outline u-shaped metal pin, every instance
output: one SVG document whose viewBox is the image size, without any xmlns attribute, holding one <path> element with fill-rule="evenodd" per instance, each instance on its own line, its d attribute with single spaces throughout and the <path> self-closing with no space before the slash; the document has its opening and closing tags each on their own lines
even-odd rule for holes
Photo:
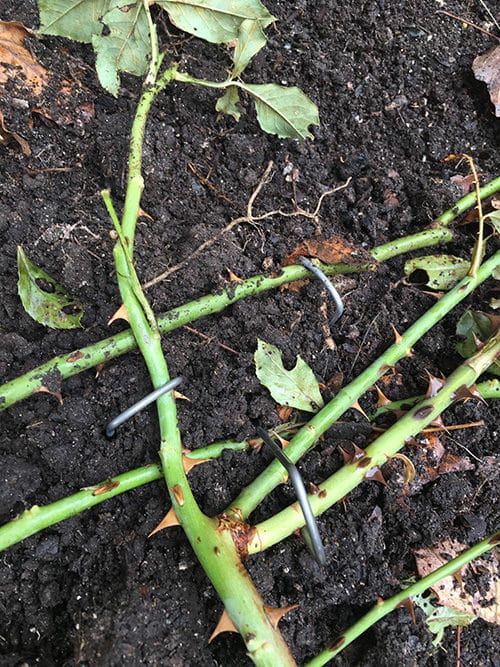
<svg viewBox="0 0 500 667">
<path fill-rule="evenodd" d="M 335 303 L 336 309 L 329 322 L 330 326 L 333 326 L 339 319 L 342 315 L 344 310 L 344 306 L 341 298 L 337 291 L 328 278 L 319 267 L 314 264 L 307 258 L 303 256 L 297 258 L 296 263 L 300 263 L 316 276 L 326 288 L 333 299 Z"/>
<path fill-rule="evenodd" d="M 267 431 L 260 427 L 256 427 L 257 433 L 271 449 L 274 455 L 286 469 L 288 473 L 304 516 L 306 526 L 302 529 L 306 541 L 312 554 L 318 563 L 322 565 L 326 565 L 326 555 L 319 531 L 302 478 L 297 468 L 280 447 L 272 440 Z"/>
<path fill-rule="evenodd" d="M 115 435 L 116 428 L 140 411 L 155 401 L 164 394 L 174 389 L 182 383 L 186 379 L 182 376 L 178 376 L 141 399 L 109 422 L 106 427 L 105 431 L 107 438 L 111 438 Z"/>
</svg>

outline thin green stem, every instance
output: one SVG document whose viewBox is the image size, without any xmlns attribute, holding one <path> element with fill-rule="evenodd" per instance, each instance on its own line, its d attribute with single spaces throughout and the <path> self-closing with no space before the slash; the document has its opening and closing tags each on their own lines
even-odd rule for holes
<svg viewBox="0 0 500 667">
<path fill-rule="evenodd" d="M 424 395 L 420 395 L 394 401 L 391 401 L 389 404 L 378 407 L 375 412 L 369 415 L 370 421 L 373 421 L 381 415 L 393 411 L 397 411 L 402 409 L 406 410 L 412 407 L 419 402 L 424 399 Z M 496 399 L 500 398 L 500 380 L 496 379 L 493 379 L 477 384 L 476 389 L 483 399 Z"/>
<path fill-rule="evenodd" d="M 427 589 L 435 585 L 445 578 L 452 575 L 500 543 L 500 533 L 497 532 L 459 555 L 423 578 L 385 601 L 380 600 L 372 609 L 334 641 L 330 648 L 326 649 L 307 663 L 305 667 L 319 667 L 326 664 L 362 634 L 388 614 L 400 606 L 407 600 L 424 593 Z"/>
<path fill-rule="evenodd" d="M 411 353 L 412 346 L 428 331 L 480 284 L 489 277 L 500 264 L 500 250 L 481 266 L 475 278 L 467 276 L 452 290 L 446 294 L 407 330 L 395 343 L 354 380 L 346 386 L 302 428 L 298 432 L 287 447 L 287 455 L 294 462 L 298 461 L 308 450 L 314 446 L 320 436 L 374 384 L 381 377 L 401 359 Z M 246 518 L 257 506 L 278 484 L 282 483 L 286 476 L 283 467 L 275 460 L 233 501 L 225 513 L 235 518 Z"/>
<path fill-rule="evenodd" d="M 160 463 L 151 463 L 145 466 L 120 474 L 59 500 L 44 506 L 35 506 L 25 511 L 21 515 L 0 527 L 0 551 L 9 547 L 44 529 L 93 507 L 111 498 L 156 480 L 162 479 L 163 473 Z M 211 460 L 219 457 L 223 451 L 229 450 L 237 452 L 250 448 L 249 442 L 221 441 L 184 454 L 185 458 L 192 460 Z"/>
<path fill-rule="evenodd" d="M 448 378 L 437 394 L 419 403 L 369 445 L 361 458 L 357 458 L 351 463 L 345 465 L 320 485 L 314 495 L 310 495 L 310 504 L 315 515 L 320 514 L 347 495 L 365 479 L 372 479 L 376 471 L 401 449 L 405 446 L 408 439 L 415 436 L 431 423 L 448 407 L 454 402 L 463 398 L 462 390 L 472 385 L 480 374 L 484 372 L 500 354 L 500 331 L 484 345 L 481 350 L 455 370 Z M 304 519 L 297 502 L 253 528 L 249 553 L 256 553 L 266 549 L 280 541 L 304 525 Z M 288 446 L 286 453 L 290 456 Z"/>
<path fill-rule="evenodd" d="M 25 510 L 19 517 L 0 527 L 0 551 L 1 551 L 44 529 L 125 492 L 156 480 L 161 479 L 162 471 L 158 463 L 145 466 L 116 476 L 64 498 L 44 506 L 35 505 L 29 509 Z"/>
</svg>

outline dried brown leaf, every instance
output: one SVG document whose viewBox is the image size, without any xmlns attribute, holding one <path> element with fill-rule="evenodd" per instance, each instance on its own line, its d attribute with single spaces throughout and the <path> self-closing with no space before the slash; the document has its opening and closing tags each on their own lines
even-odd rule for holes
<svg viewBox="0 0 500 667">
<path fill-rule="evenodd" d="M 440 604 L 471 614 L 488 622 L 500 624 L 500 611 L 498 593 L 498 553 L 495 549 L 490 554 L 484 555 L 473 562 L 474 568 L 481 571 L 481 583 L 474 581 L 476 575 L 470 566 L 464 568 L 456 575 L 448 577 L 442 580 L 432 588 Z M 440 544 L 434 547 L 420 549 L 415 555 L 419 576 L 423 577 L 435 570 L 464 551 L 468 547 L 455 540 L 447 539 Z M 460 578 L 464 580 L 463 585 Z"/>
<path fill-rule="evenodd" d="M 500 46 L 496 46 L 485 54 L 478 56 L 474 59 L 472 67 L 474 75 L 477 79 L 486 83 L 488 87 L 490 98 L 495 107 L 495 115 L 500 118 Z"/>
<path fill-rule="evenodd" d="M 338 263 L 342 263 L 354 266 L 361 266 L 367 264 L 375 266 L 376 262 L 372 256 L 363 248 L 350 243 L 343 238 L 335 236 L 325 240 L 314 240 L 316 239 L 305 240 L 298 246 L 293 251 L 285 260 L 283 264 L 286 266 L 294 263 L 296 258 L 300 256 L 308 256 L 316 258 L 325 263 L 333 264 Z"/>
</svg>

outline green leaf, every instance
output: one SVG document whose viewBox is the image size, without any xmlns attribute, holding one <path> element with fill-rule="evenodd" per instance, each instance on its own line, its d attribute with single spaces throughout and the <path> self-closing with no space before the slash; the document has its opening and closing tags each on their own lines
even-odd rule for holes
<svg viewBox="0 0 500 667">
<path fill-rule="evenodd" d="M 81 42 L 90 43 L 94 35 L 101 35 L 103 28 L 101 18 L 108 10 L 111 4 L 111 0 L 38 0 L 38 5 L 40 16 L 40 32 L 44 34 L 61 36 Z"/>
<path fill-rule="evenodd" d="M 249 63 L 252 58 L 265 46 L 267 39 L 262 29 L 261 22 L 254 20 L 246 19 L 241 24 L 239 28 L 238 37 L 233 56 L 234 67 L 231 73 L 232 78 L 240 76 Z"/>
<path fill-rule="evenodd" d="M 55 329 L 71 329 L 81 327 L 81 318 L 83 314 L 83 308 L 81 304 L 67 293 L 65 289 L 46 273 L 31 261 L 25 254 L 21 246 L 18 246 L 17 260 L 18 264 L 18 292 L 24 309 L 36 322 Z"/>
<path fill-rule="evenodd" d="M 139 76 L 144 74 L 148 68 L 151 46 L 147 16 L 142 2 L 138 2 L 135 6 L 130 4 L 129 0 L 111 0 L 109 11 L 103 16 L 102 21 L 108 28 L 108 34 L 95 34 L 92 39 L 93 47 L 97 54 L 96 63 L 96 69 L 102 86 L 112 94 L 117 97 L 120 83 L 118 72 L 123 71 Z"/>
<path fill-rule="evenodd" d="M 240 100 L 237 87 L 235 86 L 229 86 L 223 96 L 218 99 L 216 103 L 216 110 L 217 112 L 233 116 L 238 123 L 241 116 L 241 113 L 237 105 Z"/>
<path fill-rule="evenodd" d="M 284 368 L 281 351 L 276 347 L 259 339 L 257 349 L 254 356 L 257 376 L 262 384 L 269 390 L 272 396 L 279 404 L 288 406 L 309 412 L 315 412 L 324 405 L 320 392 L 318 383 L 311 368 L 298 355 L 295 367 L 289 371 Z"/>
<path fill-rule="evenodd" d="M 406 262 L 404 266 L 404 272 L 408 279 L 417 271 L 423 271 L 425 275 L 418 283 L 437 290 L 448 290 L 466 276 L 470 266 L 470 261 L 451 255 L 431 255 L 412 259 Z"/>
<path fill-rule="evenodd" d="M 436 596 L 432 595 L 426 597 L 419 595 L 412 597 L 413 602 L 423 610 L 426 615 L 426 622 L 429 629 L 436 636 L 433 641 L 434 646 L 438 645 L 442 640 L 444 631 L 447 627 L 464 627 L 472 623 L 478 617 L 463 611 L 459 611 L 447 606 L 442 606 L 434 607 L 431 601 Z"/>
<path fill-rule="evenodd" d="M 464 339 L 456 345 L 457 352 L 464 358 L 468 358 L 474 354 L 478 349 L 477 342 L 485 342 L 493 333 L 493 322 L 499 320 L 498 316 L 493 316 L 489 317 L 485 314 L 478 311 L 467 310 L 459 320 L 456 327 L 456 334 Z M 488 369 L 488 372 L 496 375 L 500 375 L 500 361 L 496 360 Z"/>
<path fill-rule="evenodd" d="M 301 140 L 314 137 L 308 130 L 310 125 L 319 125 L 319 114 L 316 105 L 307 97 L 303 91 L 296 87 L 288 87 L 275 84 L 249 84 L 238 81 L 238 86 L 251 95 L 255 103 L 258 122 L 263 130 L 271 134 L 275 134 L 282 138 L 295 138 Z"/>
<path fill-rule="evenodd" d="M 156 3 L 166 10 L 172 23 L 182 30 L 197 37 L 213 43 L 229 43 L 238 37 L 239 29 L 242 22 L 246 20 L 259 20 L 263 29 L 275 20 L 275 19 L 259 0 L 157 0 Z"/>
<path fill-rule="evenodd" d="M 484 216 L 484 221 L 490 224 L 494 228 L 495 233 L 500 234 L 500 210 L 495 210 Z"/>
</svg>

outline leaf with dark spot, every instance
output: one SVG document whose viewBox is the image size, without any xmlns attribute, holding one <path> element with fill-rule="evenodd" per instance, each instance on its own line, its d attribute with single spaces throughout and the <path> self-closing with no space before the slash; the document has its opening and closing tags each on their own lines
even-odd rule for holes
<svg viewBox="0 0 500 667">
<path fill-rule="evenodd" d="M 18 292 L 25 310 L 36 322 L 55 329 L 71 329 L 81 327 L 81 319 L 83 315 L 83 308 L 81 304 L 67 293 L 65 289 L 26 256 L 21 246 L 18 246 Z"/>
</svg>

